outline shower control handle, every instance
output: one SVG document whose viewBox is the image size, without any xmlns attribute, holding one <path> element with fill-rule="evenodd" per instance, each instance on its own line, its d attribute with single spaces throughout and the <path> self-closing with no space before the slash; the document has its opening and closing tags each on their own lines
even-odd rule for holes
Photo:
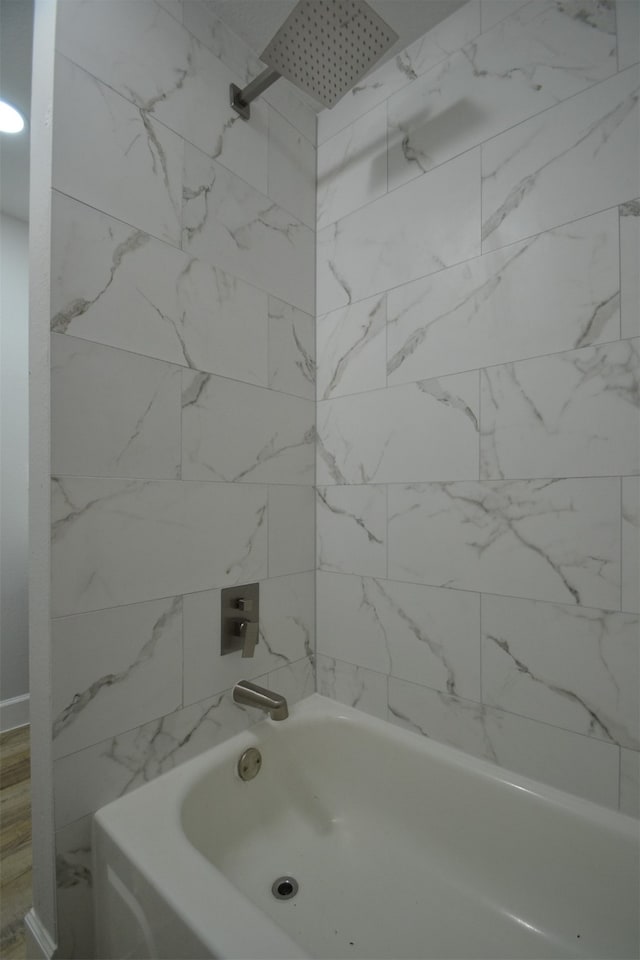
<svg viewBox="0 0 640 960">
<path fill-rule="evenodd" d="M 249 658 L 254 656 L 255 647 L 259 640 L 260 607 L 258 583 L 251 583 L 222 588 L 220 602 L 221 611 L 220 618 L 220 654 L 225 655 L 240 651 L 243 658 Z"/>
<path fill-rule="evenodd" d="M 248 620 L 240 619 L 234 622 L 233 629 L 233 634 L 242 640 L 242 658 L 250 658 L 254 656 L 255 647 L 258 640 L 258 624 Z"/>
</svg>

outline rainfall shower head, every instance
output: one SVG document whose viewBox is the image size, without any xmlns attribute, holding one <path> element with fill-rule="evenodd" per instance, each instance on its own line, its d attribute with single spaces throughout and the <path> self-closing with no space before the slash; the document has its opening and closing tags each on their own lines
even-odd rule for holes
<svg viewBox="0 0 640 960">
<path fill-rule="evenodd" d="M 282 75 L 327 107 L 331 107 L 356 84 L 396 41 L 399 37 L 364 0 L 300 0 L 260 57 L 270 67 L 243 90 L 232 84 L 232 105 L 246 120 L 249 115 L 248 104 Z"/>
</svg>

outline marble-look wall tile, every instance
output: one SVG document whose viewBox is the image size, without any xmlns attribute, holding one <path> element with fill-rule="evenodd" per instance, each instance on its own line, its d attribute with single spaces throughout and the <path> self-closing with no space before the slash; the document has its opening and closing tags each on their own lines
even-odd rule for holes
<svg viewBox="0 0 640 960">
<path fill-rule="evenodd" d="M 480 254 L 480 191 L 479 150 L 474 150 L 415 181 L 378 199 L 318 233 L 317 311 L 320 315 Z"/>
<path fill-rule="evenodd" d="M 620 808 L 621 812 L 640 819 L 640 753 L 626 749 L 621 749 L 620 792 Z"/>
<path fill-rule="evenodd" d="M 57 952 L 59 956 L 73 960 L 88 960 L 94 956 L 94 916 L 92 890 L 93 882 L 92 872 L 91 839 L 92 817 L 87 815 L 56 831 L 55 838 L 56 864 L 56 902 L 58 927 Z"/>
<path fill-rule="evenodd" d="M 266 293 L 203 261 L 188 258 L 175 283 L 177 294 L 176 304 L 178 320 L 174 324 L 179 336 L 187 366 L 247 382 L 266 386 L 268 381 L 268 298 Z"/>
<path fill-rule="evenodd" d="M 172 15 L 179 23 L 183 23 L 185 12 L 184 7 L 192 4 L 185 4 L 183 0 L 156 0 L 160 5 L 164 9 Z"/>
<path fill-rule="evenodd" d="M 391 290 L 388 295 L 388 375 L 390 384 L 403 382 L 570 349 L 601 341 L 618 339 L 620 323 L 618 233 L 616 210 L 611 210 L 578 221 L 439 272 L 427 278 Z"/>
<path fill-rule="evenodd" d="M 480 602 L 477 594 L 381 579 L 365 578 L 320 572 L 317 576 L 317 647 L 320 654 L 362 666 L 380 673 L 420 683 L 436 689 L 472 699 L 480 699 Z"/>
<path fill-rule="evenodd" d="M 482 600 L 482 688 L 483 702 L 517 714 L 634 749 L 640 749 L 640 706 L 638 700 L 638 680 L 640 673 L 639 625 L 637 615 L 500 597 L 486 596 Z"/>
<path fill-rule="evenodd" d="M 179 367 L 61 334 L 53 334 L 51 346 L 51 371 L 52 405 L 51 418 L 52 472 L 57 475 L 117 476 L 172 479 L 180 476 L 180 426 L 181 372 Z"/>
<path fill-rule="evenodd" d="M 267 491 L 264 485 L 82 478 L 54 478 L 52 501 L 52 612 L 54 617 L 261 579 L 267 575 Z"/>
<path fill-rule="evenodd" d="M 314 297 L 313 282 L 314 232 L 267 197 L 196 148 L 187 143 L 184 152 L 185 159 L 183 197 L 183 248 L 192 255 L 203 259 L 310 313 L 314 313 Z"/>
<path fill-rule="evenodd" d="M 527 3 L 529 3 L 529 0 L 480 0 L 482 33 L 492 29 L 498 23 L 506 17 L 514 13 Z"/>
<path fill-rule="evenodd" d="M 620 481 L 616 478 L 505 481 L 401 485 L 389 487 L 389 577 L 504 595 L 580 604 L 615 610 L 620 606 Z M 437 550 L 424 550 L 428 543 L 437 544 Z"/>
<path fill-rule="evenodd" d="M 257 709 L 234 704 L 230 690 L 214 697 L 206 699 L 55 761 L 53 770 L 56 825 L 59 829 L 138 787 L 261 720 L 265 715 Z M 266 677 L 257 681 L 265 686 Z"/>
<path fill-rule="evenodd" d="M 54 188 L 163 240 L 179 245 L 180 239 L 183 140 L 171 130 L 151 119 L 131 103 L 62 56 L 57 56 L 55 82 L 56 96 L 56 120 L 53 133 L 53 184 Z"/>
<path fill-rule="evenodd" d="M 624 340 L 598 346 L 489 368 L 481 372 L 480 479 L 623 475 L 640 473 L 640 340 Z"/>
<path fill-rule="evenodd" d="M 214 5 L 206 0 L 190 0 L 185 5 L 183 22 L 189 32 L 212 51 L 216 57 L 228 66 L 238 77 L 244 85 L 258 69 L 259 60 L 244 41 L 236 34 L 217 16 Z"/>
<path fill-rule="evenodd" d="M 310 657 L 305 657 L 297 661 L 277 668 L 269 673 L 266 684 L 269 689 L 285 697 L 289 707 L 311 695 L 315 692 L 315 674 L 314 659 Z"/>
<path fill-rule="evenodd" d="M 232 482 L 244 481 L 252 483 L 314 483 L 314 403 L 274 391 L 203 373 L 182 371 L 182 477 L 186 480 L 222 480 Z"/>
<path fill-rule="evenodd" d="M 318 148 L 317 193 L 317 229 L 320 230 L 387 192 L 387 107 L 386 102 L 371 110 Z"/>
<path fill-rule="evenodd" d="M 478 476 L 478 373 L 472 372 L 439 379 L 428 380 L 321 402 L 317 410 L 319 443 L 317 473 L 319 483 L 389 483 L 434 479 L 460 479 Z"/>
<path fill-rule="evenodd" d="M 58 22 L 58 50 L 132 102 L 146 119 L 154 118 L 206 152 L 265 194 L 267 187 L 267 149 L 268 107 L 259 102 L 252 106 L 251 124 L 245 123 L 230 109 L 228 85 L 241 79 L 152 0 L 109 0 L 66 0 L 60 6 Z"/>
<path fill-rule="evenodd" d="M 184 597 L 184 704 L 187 705 L 231 688 L 241 679 L 252 679 L 313 654 L 315 643 L 314 574 L 310 572 L 260 581 L 260 636 L 253 658 L 241 658 L 241 652 L 220 656 L 220 590 L 191 594 Z"/>
<path fill-rule="evenodd" d="M 385 486 L 365 485 L 320 486 L 316 488 L 316 532 L 319 569 L 365 576 L 386 577 L 387 569 L 386 544 L 387 512 L 387 491 Z"/>
<path fill-rule="evenodd" d="M 315 548 L 315 491 L 312 485 L 299 486 L 271 484 L 268 491 L 269 505 L 269 532 L 268 563 L 269 577 L 278 577 L 289 574 L 314 570 L 316 565 Z"/>
<path fill-rule="evenodd" d="M 616 14 L 618 37 L 618 70 L 623 70 L 629 66 L 640 62 L 640 6 L 636 0 L 616 0 Z"/>
<path fill-rule="evenodd" d="M 638 337 L 640 333 L 640 197 L 620 206 L 620 257 L 621 279 L 621 325 L 622 337 Z"/>
<path fill-rule="evenodd" d="M 383 720 L 387 720 L 387 677 L 383 674 L 330 657 L 319 655 L 317 659 L 317 692 L 323 695 Z"/>
<path fill-rule="evenodd" d="M 537 1 L 502 21 L 496 28 L 484 34 L 389 100 L 389 187 L 393 188 L 494 136 L 527 118 L 616 73 L 615 10 L 592 0 L 580 5 L 579 10 L 547 0 Z"/>
<path fill-rule="evenodd" d="M 498 764 L 505 768 L 610 807 L 618 808 L 619 748 L 614 745 L 468 701 L 449 696 L 412 683 L 391 678 L 389 682 L 389 720 L 410 730 Z"/>
<path fill-rule="evenodd" d="M 269 297 L 268 311 L 269 363 L 269 373 L 268 384 L 270 388 L 311 400 L 315 400 L 316 384 L 316 365 L 315 322 L 314 317 L 273 297 Z"/>
<path fill-rule="evenodd" d="M 482 233 L 483 253 L 577 218 L 627 201 L 640 195 L 640 168 L 638 160 L 640 70 L 630 68 L 494 138 L 482 146 Z"/>
<path fill-rule="evenodd" d="M 296 86 L 284 78 L 265 91 L 264 98 L 272 107 L 302 133 L 305 138 L 315 147 L 317 143 L 317 112 L 320 105 Z M 258 60 L 257 67 L 253 72 L 254 76 L 264 71 L 264 64 Z"/>
<path fill-rule="evenodd" d="M 316 151 L 313 145 L 291 124 L 276 111 L 270 109 L 269 118 L 268 149 L 268 193 L 269 197 L 315 231 L 316 227 L 315 205 L 316 175 Z"/>
<path fill-rule="evenodd" d="M 622 481 L 622 610 L 640 612 L 640 478 L 624 477 Z"/>
<path fill-rule="evenodd" d="M 53 190 L 52 199 L 52 275 L 51 279 L 52 331 L 68 334 L 175 363 L 186 364 L 176 289 L 177 280 L 190 260 L 179 250 L 139 230 Z"/>
<path fill-rule="evenodd" d="M 321 400 L 385 387 L 387 382 L 386 364 L 387 298 L 385 294 L 338 309 L 317 319 L 318 370 L 317 385 L 317 398 Z"/>
<path fill-rule="evenodd" d="M 182 598 L 178 597 L 108 609 L 52 620 L 53 671 L 52 698 L 54 757 L 60 757 L 169 713 L 180 707 L 182 702 Z"/>
<path fill-rule="evenodd" d="M 207 0 L 187 0 L 184 11 L 184 25 L 200 42 L 204 44 L 237 75 L 243 86 L 264 70 L 264 64 L 241 38 L 232 31 L 217 15 L 216 6 Z M 316 106 L 292 84 L 282 78 L 261 96 L 302 133 L 311 144 L 316 145 Z"/>
<path fill-rule="evenodd" d="M 321 111 L 318 117 L 318 143 L 322 143 L 352 123 L 400 89 L 406 86 L 480 33 L 480 3 L 476 0 L 471 0 L 410 45 L 399 54 L 370 73 L 352 88 L 333 109 Z"/>
<path fill-rule="evenodd" d="M 57 240 L 53 247 L 52 303 L 53 307 L 52 331 L 76 336 L 171 362 L 267 386 L 268 366 L 267 294 L 208 263 L 191 258 L 175 248 L 54 191 L 53 200 L 53 229 Z"/>
</svg>

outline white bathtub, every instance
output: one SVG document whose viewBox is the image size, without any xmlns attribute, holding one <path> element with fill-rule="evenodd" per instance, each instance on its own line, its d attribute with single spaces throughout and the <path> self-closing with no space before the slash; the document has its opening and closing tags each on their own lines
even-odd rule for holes
<svg viewBox="0 0 640 960">
<path fill-rule="evenodd" d="M 94 867 L 98 957 L 222 958 L 449 958 L 639 957 L 639 837 L 637 821 L 518 776 L 315 695 L 295 707 L 285 722 L 267 720 L 98 811 L 94 823 Z M 249 746 L 258 746 L 264 760 L 258 777 L 245 783 L 236 772 L 238 757 Z M 291 901 L 277 901 L 270 892 L 274 879 L 287 873 L 298 879 L 299 891 Z"/>
</svg>

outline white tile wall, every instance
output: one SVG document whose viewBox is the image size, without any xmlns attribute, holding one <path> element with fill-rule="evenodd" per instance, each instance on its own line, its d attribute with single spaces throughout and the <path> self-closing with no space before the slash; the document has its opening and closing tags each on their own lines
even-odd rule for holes
<svg viewBox="0 0 640 960">
<path fill-rule="evenodd" d="M 620 257 L 621 279 L 621 324 L 623 337 L 634 337 L 640 335 L 640 272 L 638 268 L 640 261 L 640 198 L 624 204 L 620 207 Z"/>
<path fill-rule="evenodd" d="M 365 484 L 361 485 L 317 486 L 316 529 L 318 557 L 317 561 L 318 569 L 386 578 L 387 564 L 386 536 L 387 532 L 387 487 L 382 485 Z"/>
<path fill-rule="evenodd" d="M 197 372 L 182 371 L 182 477 L 186 480 L 220 480 L 259 483 L 312 483 L 314 478 L 314 402 L 225 378 Z"/>
<path fill-rule="evenodd" d="M 181 369 L 177 366 L 73 337 L 53 333 L 51 348 L 52 416 L 51 428 L 52 472 L 57 475 L 141 477 L 151 479 L 174 479 L 180 476 L 180 413 Z"/>
<path fill-rule="evenodd" d="M 480 254 L 480 153 L 475 149 L 451 162 L 450 168 L 437 168 L 431 177 L 422 177 L 366 205 L 318 233 L 317 246 L 317 311 L 322 314 Z"/>
<path fill-rule="evenodd" d="M 302 571 L 315 570 L 315 519 L 314 515 L 315 493 L 311 485 L 300 486 L 271 484 L 269 488 L 269 541 L 268 560 L 270 577 L 278 577 Z"/>
<path fill-rule="evenodd" d="M 388 293 L 388 383 L 394 384 L 576 348 L 587 344 L 618 339 L 620 326 L 620 290 L 617 217 L 614 209 L 566 225 L 394 289 Z"/>
<path fill-rule="evenodd" d="M 620 608 L 620 482 L 618 478 L 561 479 L 391 485 L 389 491 L 389 575 L 394 578 L 535 599 L 583 604 L 611 609 Z M 425 544 L 437 544 L 437 550 L 425 549 Z"/>
<path fill-rule="evenodd" d="M 264 620 L 251 675 L 294 699 L 314 689 L 313 571 L 318 559 L 318 686 L 323 693 L 582 795 L 637 814 L 637 699 L 631 690 L 638 633 L 638 484 L 637 373 L 639 216 L 637 5 L 531 3 L 473 0 L 372 74 L 318 121 L 318 209 L 313 211 L 316 116 L 285 80 L 271 87 L 246 124 L 228 113 L 228 83 L 255 77 L 261 65 L 205 2 L 64 0 L 59 13 L 54 136 L 53 328 L 53 570 L 56 811 L 63 890 L 66 871 L 82 877 L 79 900 L 61 898 L 61 940 L 75 956 L 89 956 L 90 929 L 73 912 L 87 910 L 85 819 L 98 806 L 260 718 L 233 704 L 228 691 L 244 664 L 217 654 L 219 588 L 259 578 Z M 313 489 L 313 402 L 318 386 L 318 497 Z M 316 306 L 313 259 L 318 234 Z"/>
<path fill-rule="evenodd" d="M 618 33 L 618 68 L 622 70 L 629 66 L 640 62 L 640 9 L 636 0 L 617 0 L 616 7 L 616 13 Z"/>
<path fill-rule="evenodd" d="M 315 212 L 316 152 L 314 145 L 295 127 L 275 111 L 270 111 L 268 142 L 268 194 L 273 200 L 292 213 L 315 232 L 316 227 Z M 251 124 L 244 124 L 252 128 L 254 123 L 252 104 Z"/>
<path fill-rule="evenodd" d="M 263 579 L 267 571 L 267 485 L 248 484 L 64 477 L 53 480 L 52 503 L 52 566 L 53 614 L 57 616 Z"/>
<path fill-rule="evenodd" d="M 615 11 L 611 8 L 601 8 L 597 30 L 589 20 L 572 19 L 565 7 L 539 0 L 501 21 L 499 25 L 467 45 L 444 62 L 389 99 L 389 185 L 397 186 L 492 137 L 523 120 L 616 73 Z"/>
<path fill-rule="evenodd" d="M 466 5 L 398 57 L 373 73 L 335 108 L 319 115 L 318 298 L 318 688 L 340 700 L 358 704 L 388 719 L 518 771 L 637 815 L 638 701 L 638 481 L 640 453 L 638 341 L 640 322 L 638 202 L 640 165 L 636 12 L 626 0 L 613 4 L 481 0 Z"/>
<path fill-rule="evenodd" d="M 160 717 L 177 709 L 182 704 L 182 597 L 139 603 L 60 618 L 53 621 L 53 675 L 54 755 L 58 757 L 67 755 L 92 744 L 105 736 L 116 735 L 139 725 L 154 715 Z"/>
<path fill-rule="evenodd" d="M 314 232 L 294 216 L 209 156 L 186 142 L 184 148 L 184 167 L 182 225 L 182 246 L 187 253 L 215 264 L 225 270 L 310 313 L 314 312 L 313 267 Z"/>
<path fill-rule="evenodd" d="M 318 478 L 320 483 L 343 482 L 399 482 L 404 479 L 458 479 L 476 474 L 478 450 L 478 373 L 472 372 L 398 386 L 320 402 L 317 411 L 318 440 L 321 451 L 318 461 Z"/>
<path fill-rule="evenodd" d="M 622 610 L 640 612 L 640 478 L 624 477 L 622 481 L 622 562 L 623 569 L 622 588 Z"/>
<path fill-rule="evenodd" d="M 640 746 L 640 720 L 637 683 L 640 672 L 640 651 L 638 644 L 637 618 L 630 614 L 502 597 L 485 596 L 482 602 L 482 685 L 484 702 L 515 713 L 637 750 Z"/>
<path fill-rule="evenodd" d="M 99 806 L 263 717 L 232 703 L 230 687 L 244 675 L 284 690 L 292 702 L 314 689 L 314 509 L 315 293 L 314 289 L 316 114 L 285 81 L 254 106 L 249 124 L 229 110 L 228 85 L 254 76 L 260 65 L 242 42 L 218 23 L 207 3 L 65 0 L 59 5 L 54 123 L 52 264 L 53 684 L 55 807 L 58 855 L 59 942 L 66 957 L 92 957 L 89 817 Z M 222 586 L 259 580 L 262 598 L 261 637 L 254 660 L 220 656 L 219 596 Z"/>
<path fill-rule="evenodd" d="M 317 228 L 321 229 L 387 192 L 387 106 L 386 102 L 372 110 L 318 147 L 317 193 Z"/>
<path fill-rule="evenodd" d="M 623 203 L 640 194 L 640 171 L 637 163 L 640 111 L 638 92 L 640 88 L 640 70 L 632 67 L 492 139 L 482 147 L 482 226 L 483 252 L 543 231 L 579 217 Z"/>
<path fill-rule="evenodd" d="M 375 716 L 386 721 L 388 713 L 387 704 L 388 700 L 386 675 L 336 659 L 321 655 L 317 659 L 317 689 L 319 693 Z"/>
<path fill-rule="evenodd" d="M 319 572 L 317 589 L 318 633 L 321 640 L 320 653 L 394 677 L 419 682 L 431 688 L 473 699 L 480 699 L 480 650 L 477 641 L 479 629 L 480 603 L 478 594 L 450 590 L 379 578 L 366 578 Z"/>
<path fill-rule="evenodd" d="M 267 194 L 268 107 L 258 102 L 252 109 L 252 123 L 247 124 L 229 110 L 229 84 L 241 79 L 206 47 L 200 43 L 152 0 L 119 0 L 106 4 L 99 0 L 66 0 L 60 5 L 59 51 L 128 99 L 147 116 L 157 120 L 216 159 L 263 193 Z"/>
<path fill-rule="evenodd" d="M 523 477 L 636 475 L 640 473 L 640 432 L 638 428 L 637 386 L 640 381 L 639 340 L 623 340 L 599 346 L 488 368 L 481 373 L 481 411 L 480 474 L 483 479 Z"/>
<path fill-rule="evenodd" d="M 573 733 L 549 724 L 536 722 L 471 701 L 458 699 L 417 684 L 389 678 L 389 719 L 408 729 L 448 744 L 517 772 L 608 806 L 618 807 L 619 747 Z"/>
<path fill-rule="evenodd" d="M 53 136 L 53 186 L 62 193 L 81 201 L 158 238 L 179 246 L 180 238 L 182 171 L 184 141 L 176 134 L 60 54 L 56 62 L 55 85 L 58 95 L 56 101 L 56 121 Z"/>
<path fill-rule="evenodd" d="M 333 397 L 386 387 L 387 297 L 382 295 L 341 308 L 317 319 L 317 341 L 318 361 L 317 400 L 326 400 Z"/>
<path fill-rule="evenodd" d="M 273 389 L 312 400 L 315 400 L 316 370 L 315 319 L 310 315 L 271 296 L 268 307 L 269 317 L 269 372 L 268 385 Z"/>
</svg>

